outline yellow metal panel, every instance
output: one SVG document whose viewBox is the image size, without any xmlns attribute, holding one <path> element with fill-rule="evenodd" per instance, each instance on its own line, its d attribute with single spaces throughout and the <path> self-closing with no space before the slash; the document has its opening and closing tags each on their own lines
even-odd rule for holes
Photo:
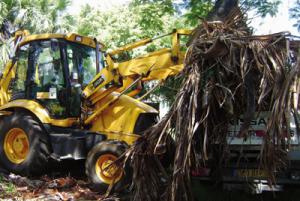
<svg viewBox="0 0 300 201">
<path fill-rule="evenodd" d="M 0 89 L 0 105 L 2 105 L 6 103 L 7 103 L 10 98 L 10 94 L 3 90 L 5 89 L 1 88 Z"/>
<path fill-rule="evenodd" d="M 105 68 L 101 70 L 95 77 L 85 88 L 82 93 L 85 98 L 89 98 L 91 96 L 106 85 L 107 84 L 113 80 L 116 76 L 112 74 L 114 73 L 110 71 Z M 104 79 L 104 81 L 102 83 L 95 87 L 94 84 L 98 79 Z"/>
<path fill-rule="evenodd" d="M 31 33 L 27 30 L 20 30 L 16 31 L 14 35 L 15 35 L 15 38 L 21 36 L 26 36 L 30 34 Z"/>
<path fill-rule="evenodd" d="M 102 88 L 102 89 L 97 90 L 89 99 L 90 100 L 92 104 L 94 104 L 103 98 L 107 96 L 113 92 L 117 90 L 118 87 L 114 86 L 111 87 L 107 89 Z"/>
<path fill-rule="evenodd" d="M 134 127 L 139 114 L 147 112 L 150 113 L 158 113 L 158 111 L 151 107 L 137 100 L 123 94 L 117 101 L 112 104 L 107 106 L 98 116 L 91 121 L 91 130 L 101 132 L 112 133 L 133 134 Z M 118 93 L 114 93 L 100 100 L 95 107 L 94 111 L 97 112 L 97 108 L 101 108 L 103 104 L 112 100 L 118 95 Z"/>
<path fill-rule="evenodd" d="M 163 80 L 167 79 L 170 76 L 175 75 L 182 71 L 183 67 L 183 64 L 179 64 L 181 65 L 172 66 L 172 68 L 166 68 L 168 67 L 158 69 L 158 68 L 151 71 L 147 78 L 143 79 L 143 81 L 150 80 L 157 80 L 155 79 Z"/>
<path fill-rule="evenodd" d="M 140 57 L 124 62 L 116 64 L 115 63 L 115 68 L 117 68 L 119 72 L 122 76 L 141 75 L 146 75 L 146 74 L 149 70 L 154 68 L 158 66 L 164 66 L 168 65 L 168 66 L 172 65 L 172 61 L 170 59 L 170 50 L 166 49 L 162 50 L 164 51 L 155 52 L 151 54 L 148 54 L 142 57 Z"/>
<path fill-rule="evenodd" d="M 144 39 L 140 41 L 135 42 L 131 44 L 129 44 L 117 49 L 110 52 L 109 54 L 112 55 L 120 54 L 122 52 L 126 51 L 131 50 L 138 47 L 143 46 L 153 41 L 152 40 L 151 38 L 147 38 L 145 39 Z"/>
<path fill-rule="evenodd" d="M 20 44 L 20 46 L 21 46 L 32 41 L 40 40 L 55 39 L 65 39 L 69 41 L 78 43 L 95 48 L 95 42 L 93 38 L 88 37 L 79 35 L 80 34 L 71 33 L 66 35 L 64 34 L 57 34 L 49 33 L 47 34 L 40 34 L 26 35 L 25 37 Z M 105 46 L 103 43 L 99 42 L 100 44 L 100 49 L 104 48 Z"/>
<path fill-rule="evenodd" d="M 62 119 L 54 119 L 50 118 L 48 111 L 41 105 L 38 103 L 34 101 L 30 100 L 20 99 L 21 100 L 17 100 L 9 102 L 6 104 L 0 107 L 0 111 L 2 110 L 6 110 L 12 108 L 23 108 L 28 110 L 35 114 L 38 119 L 43 123 L 49 124 L 57 126 L 65 127 L 69 127 L 77 123 L 78 123 L 78 119 L 74 118 Z"/>
<path fill-rule="evenodd" d="M 12 72 L 16 70 L 16 64 L 13 64 L 11 60 L 5 65 L 5 66 L 0 84 L 1 88 L 7 89 L 9 85 L 11 78 L 14 78 L 16 73 Z"/>
<path fill-rule="evenodd" d="M 115 91 L 121 93 L 123 91 L 133 83 L 136 79 L 135 79 L 131 77 L 123 77 L 122 82 L 122 87 L 119 88 Z"/>
<path fill-rule="evenodd" d="M 106 62 L 107 64 L 106 68 L 110 71 L 114 69 L 114 65 L 115 65 L 114 61 L 110 55 L 108 53 L 106 57 Z"/>
<path fill-rule="evenodd" d="M 29 42 L 37 40 L 44 40 L 54 38 L 63 38 L 66 36 L 62 34 L 52 34 L 48 33 L 50 34 L 39 34 L 29 35 L 24 38 L 20 44 L 20 46 L 21 46 Z"/>
<path fill-rule="evenodd" d="M 36 99 L 49 99 L 49 92 L 37 92 L 36 95 Z"/>
<path fill-rule="evenodd" d="M 12 108 L 24 108 L 32 112 L 44 123 L 50 123 L 51 121 L 48 113 L 41 105 L 36 102 L 28 100 L 24 100 L 23 99 L 19 100 L 16 100 L 8 103 L 0 107 L 0 111 Z"/>
<path fill-rule="evenodd" d="M 95 47 L 95 43 L 94 39 L 87 37 L 72 33 L 67 35 L 66 35 L 65 39 L 69 41 L 70 41 L 78 43 L 92 47 L 96 48 Z"/>
<path fill-rule="evenodd" d="M 192 34 L 193 30 L 181 29 L 177 29 L 177 33 L 180 35 L 188 35 Z"/>
<path fill-rule="evenodd" d="M 68 118 L 66 119 L 50 119 L 50 124 L 55 126 L 64 127 L 70 127 L 76 125 L 80 124 L 79 123 L 79 119 L 75 118 Z"/>
<path fill-rule="evenodd" d="M 152 79 L 162 80 L 166 79 L 168 76 L 178 74 L 183 68 L 184 52 L 180 52 L 178 55 L 178 62 L 180 65 L 174 63 L 171 58 L 171 51 L 167 49 L 163 49 L 165 50 L 155 52 L 146 56 L 141 57 L 128 61 L 116 64 L 115 65 L 118 69 L 120 74 L 123 76 L 144 75 L 143 80 L 154 80 Z"/>
<path fill-rule="evenodd" d="M 135 89 L 126 94 L 128 96 L 133 97 L 139 94 L 142 90 L 142 88 L 139 88 Z"/>
<path fill-rule="evenodd" d="M 13 64 L 12 61 L 9 61 L 5 67 L 2 77 L 0 81 L 0 104 L 2 105 L 6 103 L 7 103 L 10 98 L 10 94 L 8 90 L 11 79 L 15 77 L 16 65 L 17 64 Z"/>
<path fill-rule="evenodd" d="M 114 140 L 123 141 L 127 143 L 128 145 L 132 145 L 140 136 L 139 135 L 123 133 L 117 133 L 106 131 L 102 131 L 102 133 L 106 135 L 108 140 Z"/>
</svg>

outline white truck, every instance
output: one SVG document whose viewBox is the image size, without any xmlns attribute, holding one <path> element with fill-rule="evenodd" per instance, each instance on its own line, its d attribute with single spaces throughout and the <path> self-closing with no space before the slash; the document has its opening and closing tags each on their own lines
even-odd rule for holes
<svg viewBox="0 0 300 201">
<path fill-rule="evenodd" d="M 289 132 L 285 133 L 286 138 L 284 140 L 290 145 L 286 150 L 288 159 L 287 167 L 275 173 L 276 177 L 276 185 L 269 186 L 267 181 L 268 175 L 260 166 L 260 155 L 264 137 L 270 112 L 260 112 L 255 115 L 256 118 L 252 120 L 249 128 L 247 137 L 239 137 L 240 130 L 244 121 L 243 117 L 230 121 L 227 138 L 228 150 L 228 157 L 224 164 L 220 176 L 218 172 L 219 179 L 221 179 L 224 188 L 231 190 L 231 189 L 250 190 L 255 193 L 260 193 L 263 191 L 276 191 L 281 190 L 284 185 L 289 185 L 300 184 L 300 144 L 299 135 L 295 115 L 291 112 L 290 119 L 290 125 Z M 215 165 L 208 165 L 207 167 L 192 171 L 192 175 L 202 180 L 215 181 L 216 170 L 214 169 Z"/>
</svg>

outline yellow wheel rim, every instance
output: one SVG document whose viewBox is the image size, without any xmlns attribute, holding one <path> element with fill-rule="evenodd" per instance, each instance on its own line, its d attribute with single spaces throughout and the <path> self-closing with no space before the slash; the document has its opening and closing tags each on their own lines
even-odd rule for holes
<svg viewBox="0 0 300 201">
<path fill-rule="evenodd" d="M 112 164 L 116 159 L 117 161 L 117 157 L 111 154 L 104 154 L 99 157 L 95 165 L 95 168 L 96 174 L 101 181 L 107 184 L 117 183 L 121 178 L 123 174 L 122 168 L 118 167 L 117 166 L 116 164 Z"/>
<path fill-rule="evenodd" d="M 12 128 L 6 133 L 4 141 L 4 151 L 7 157 L 12 163 L 19 164 L 23 162 L 26 158 L 28 156 L 29 150 L 29 140 L 26 134 L 22 129 L 18 128 Z"/>
</svg>

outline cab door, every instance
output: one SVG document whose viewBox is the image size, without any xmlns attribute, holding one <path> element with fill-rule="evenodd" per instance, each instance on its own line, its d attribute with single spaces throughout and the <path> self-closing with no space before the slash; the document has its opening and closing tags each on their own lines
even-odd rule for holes
<svg viewBox="0 0 300 201">
<path fill-rule="evenodd" d="M 50 114 L 53 118 L 57 118 L 62 119 L 70 117 L 69 112 L 70 108 L 68 106 L 69 83 L 67 78 L 68 70 L 64 61 L 64 55 L 59 41 L 55 40 L 46 40 L 44 41 L 35 41 L 30 44 L 30 47 L 28 59 L 28 67 L 27 76 L 26 91 L 26 95 L 28 99 L 34 99 L 47 108 Z"/>
<path fill-rule="evenodd" d="M 76 116 L 80 116 L 81 112 L 81 95 L 82 91 L 96 75 L 96 55 L 95 48 L 72 42 L 66 42 L 64 45 L 64 49 L 66 53 L 67 58 L 66 60 L 68 68 L 69 75 L 69 79 L 71 91 L 69 98 L 70 101 L 69 104 L 72 109 L 70 111 L 70 115 Z M 100 59 L 100 67 L 103 67 L 102 59 Z"/>
</svg>

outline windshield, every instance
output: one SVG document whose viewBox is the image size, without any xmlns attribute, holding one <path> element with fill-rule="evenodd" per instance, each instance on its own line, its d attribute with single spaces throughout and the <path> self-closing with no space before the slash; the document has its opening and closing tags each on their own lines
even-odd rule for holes
<svg viewBox="0 0 300 201">
<path fill-rule="evenodd" d="M 84 87 L 86 85 L 95 77 L 96 73 L 96 53 L 95 48 L 90 47 L 74 43 L 68 43 L 67 46 L 67 55 L 69 68 L 70 76 L 73 79 L 78 79 L 79 82 L 83 84 Z M 101 51 L 99 54 L 100 71 L 103 67 L 103 55 Z"/>
</svg>

